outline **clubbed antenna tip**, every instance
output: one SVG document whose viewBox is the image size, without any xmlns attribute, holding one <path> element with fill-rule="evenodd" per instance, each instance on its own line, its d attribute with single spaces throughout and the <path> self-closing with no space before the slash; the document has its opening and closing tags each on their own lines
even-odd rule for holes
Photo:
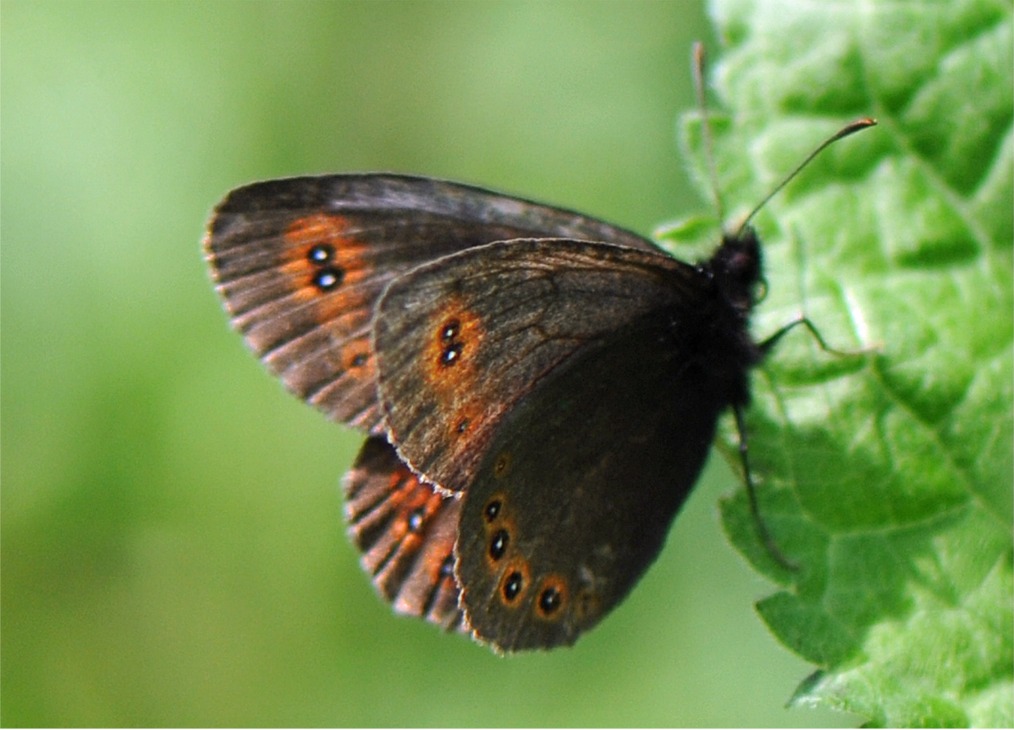
<svg viewBox="0 0 1014 730">
<path fill-rule="evenodd" d="M 798 165 L 750 211 L 737 230 L 736 236 L 741 235 L 754 216 L 820 153 L 833 143 L 857 132 L 877 124 L 875 118 L 863 117 L 847 124 L 825 140 L 816 148 Z"/>
</svg>

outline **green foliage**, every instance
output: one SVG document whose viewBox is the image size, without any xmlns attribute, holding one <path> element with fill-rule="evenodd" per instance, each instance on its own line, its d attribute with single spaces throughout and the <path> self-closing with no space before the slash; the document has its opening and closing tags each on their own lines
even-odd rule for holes
<svg viewBox="0 0 1014 730">
<path fill-rule="evenodd" d="M 876 725 L 1010 726 L 1014 721 L 1012 685 L 1012 333 L 1012 28 L 1010 3 L 990 0 L 931 3 L 812 4 L 716 0 L 712 13 L 727 44 L 711 78 L 727 118 L 715 125 L 717 166 L 727 200 L 741 214 L 823 138 L 854 117 L 875 116 L 880 126 L 835 144 L 774 199 L 755 221 L 765 245 L 767 293 L 755 316 L 758 338 L 805 311 L 833 348 L 871 351 L 841 358 L 823 351 L 801 328 L 784 338 L 754 378 L 754 403 L 748 414 L 751 456 L 765 521 L 782 550 L 802 567 L 796 574 L 778 567 L 758 541 L 743 492 L 723 504 L 724 529 L 740 552 L 780 587 L 756 606 L 763 620 L 786 647 L 821 668 L 796 691 L 792 704 L 848 709 Z M 687 118 L 684 139 L 701 167 L 699 119 Z M 730 429 L 724 436 L 731 455 L 736 436 Z"/>
</svg>

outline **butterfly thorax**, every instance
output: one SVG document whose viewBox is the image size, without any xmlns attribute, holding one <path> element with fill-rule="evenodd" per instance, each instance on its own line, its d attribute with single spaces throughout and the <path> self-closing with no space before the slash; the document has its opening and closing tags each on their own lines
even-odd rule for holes
<svg viewBox="0 0 1014 730">
<path fill-rule="evenodd" d="M 763 352 L 749 335 L 749 318 L 757 298 L 757 287 L 761 280 L 761 254 L 759 240 L 751 227 L 735 234 L 724 234 L 721 244 L 710 259 L 699 265 L 699 271 L 710 282 L 702 301 L 707 303 L 706 311 L 700 312 L 696 320 L 701 325 L 693 334 L 694 341 L 687 344 L 685 349 L 696 354 L 689 365 L 700 370 L 702 380 L 710 382 L 710 389 L 723 407 L 746 404 L 749 400 L 748 371 L 762 360 Z"/>
</svg>

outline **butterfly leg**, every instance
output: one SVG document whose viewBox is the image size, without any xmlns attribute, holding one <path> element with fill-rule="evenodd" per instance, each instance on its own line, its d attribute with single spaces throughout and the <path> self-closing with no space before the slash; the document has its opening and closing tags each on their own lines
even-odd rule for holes
<svg viewBox="0 0 1014 730">
<path fill-rule="evenodd" d="M 747 431 L 742 409 L 739 405 L 734 405 L 733 409 L 739 438 L 739 445 L 738 450 L 743 470 L 745 483 L 752 517 L 763 545 L 774 560 L 785 569 L 795 572 L 799 570 L 799 566 L 784 555 L 778 547 L 761 516 L 754 482 L 749 464 Z"/>
<path fill-rule="evenodd" d="M 864 347 L 857 350 L 842 350 L 832 347 L 827 343 L 814 323 L 807 316 L 801 316 L 784 325 L 766 339 L 759 343 L 759 347 L 763 356 L 767 355 L 781 339 L 785 335 L 798 326 L 802 326 L 806 328 L 817 342 L 821 349 L 830 354 L 841 357 L 853 357 L 868 354 L 879 349 L 875 345 Z"/>
<path fill-rule="evenodd" d="M 748 451 L 748 441 L 745 420 L 741 407 L 735 405 L 734 411 L 739 439 L 739 455 L 743 470 L 750 508 L 761 541 L 772 558 L 783 567 L 796 572 L 800 567 L 784 556 L 770 534 L 760 514 L 756 490 L 749 464 Z M 853 357 L 863 355 L 875 350 L 875 346 L 853 351 L 845 351 L 830 347 L 811 319 L 801 316 L 784 325 L 758 345 L 763 357 L 767 355 L 785 335 L 798 326 L 802 326 L 808 330 L 823 351 L 839 357 Z"/>
</svg>

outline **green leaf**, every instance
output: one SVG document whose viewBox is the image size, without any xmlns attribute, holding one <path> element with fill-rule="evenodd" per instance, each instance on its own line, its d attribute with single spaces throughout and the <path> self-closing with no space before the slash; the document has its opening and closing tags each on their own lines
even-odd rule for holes
<svg viewBox="0 0 1014 730">
<path fill-rule="evenodd" d="M 764 521 L 782 551 L 801 566 L 796 574 L 780 567 L 762 547 L 743 492 L 723 503 L 723 522 L 729 538 L 746 559 L 780 586 L 757 606 L 762 618 L 782 644 L 819 667 L 795 692 L 793 704 L 836 708 L 859 714 L 871 725 L 1014 725 L 1012 622 L 1012 541 L 1014 274 L 1012 267 L 1012 168 L 1014 164 L 1011 3 L 1002 1 L 814 3 L 715 0 L 711 11 L 725 45 L 709 79 L 727 118 L 714 126 L 717 167 L 727 205 L 741 216 L 827 135 L 856 117 L 875 116 L 880 126 L 834 144 L 789 185 L 754 220 L 765 246 L 766 297 L 756 308 L 753 329 L 758 340 L 805 311 L 835 349 L 873 352 L 840 357 L 824 352 L 802 327 L 785 337 L 753 377 L 754 400 L 747 415 L 752 463 Z M 684 119 L 684 142 L 703 182 L 699 117 Z M 727 426 L 722 439 L 735 464 L 736 433 Z"/>
</svg>

